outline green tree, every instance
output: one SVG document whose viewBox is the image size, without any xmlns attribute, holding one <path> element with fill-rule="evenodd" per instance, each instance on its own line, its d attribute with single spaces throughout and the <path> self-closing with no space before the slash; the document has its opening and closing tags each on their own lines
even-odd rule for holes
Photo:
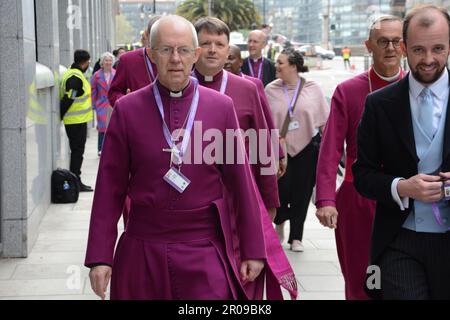
<svg viewBox="0 0 450 320">
<path fill-rule="evenodd" d="M 124 15 L 116 15 L 116 43 L 119 44 L 123 45 L 128 43 L 132 43 L 134 38 L 135 38 L 135 31 L 129 22 Z"/>
<path fill-rule="evenodd" d="M 251 0 L 210 0 L 211 4 L 211 15 L 220 19 L 226 23 L 232 31 L 236 31 L 240 29 L 250 29 L 253 24 L 259 25 L 261 21 L 261 16 Z M 176 13 L 184 17 L 193 23 L 200 18 L 208 16 L 208 0 L 186 0 L 177 7 Z"/>
</svg>

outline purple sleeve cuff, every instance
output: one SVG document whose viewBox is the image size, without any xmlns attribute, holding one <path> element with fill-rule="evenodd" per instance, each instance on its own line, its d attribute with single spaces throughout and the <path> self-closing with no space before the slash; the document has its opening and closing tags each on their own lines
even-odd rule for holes
<svg viewBox="0 0 450 320">
<path fill-rule="evenodd" d="M 320 200 L 316 201 L 316 207 L 317 209 L 328 206 L 336 207 L 336 203 L 335 200 Z"/>
</svg>

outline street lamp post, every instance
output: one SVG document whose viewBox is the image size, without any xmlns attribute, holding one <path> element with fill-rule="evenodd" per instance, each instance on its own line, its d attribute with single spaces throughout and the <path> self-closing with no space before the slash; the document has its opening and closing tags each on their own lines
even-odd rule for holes
<svg viewBox="0 0 450 320">
<path fill-rule="evenodd" d="M 212 4 L 212 0 L 208 0 L 208 16 L 211 16 L 212 11 L 211 8 Z"/>
<path fill-rule="evenodd" d="M 266 0 L 263 0 L 263 24 L 266 24 Z"/>
<path fill-rule="evenodd" d="M 155 16 L 156 12 L 156 0 L 153 0 L 153 13 Z"/>
<path fill-rule="evenodd" d="M 330 14 L 330 0 L 327 0 L 327 3 L 325 11 L 324 10 L 322 14 L 323 20 L 323 35 L 322 39 L 323 45 L 324 48 L 329 49 L 329 35 L 330 29 L 329 31 L 330 25 L 329 26 Z"/>
</svg>

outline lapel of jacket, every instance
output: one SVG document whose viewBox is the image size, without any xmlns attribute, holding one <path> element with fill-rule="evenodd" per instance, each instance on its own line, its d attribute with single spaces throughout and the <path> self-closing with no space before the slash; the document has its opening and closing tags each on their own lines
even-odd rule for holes
<svg viewBox="0 0 450 320">
<path fill-rule="evenodd" d="M 248 67 L 248 65 L 249 57 L 248 57 L 244 59 L 243 64 L 241 68 L 242 72 L 248 75 L 250 75 L 250 71 Z"/>
<path fill-rule="evenodd" d="M 261 81 L 264 83 L 262 84 L 266 84 L 268 83 L 269 71 L 269 62 L 266 57 L 265 59 L 264 57 L 263 61 L 262 72 L 263 73 Z"/>
<path fill-rule="evenodd" d="M 394 86 L 397 86 L 394 95 L 384 98 L 384 102 L 382 105 L 385 112 L 388 116 L 393 124 L 399 136 L 409 153 L 416 163 L 419 161 L 416 150 L 414 134 L 412 122 L 412 116 L 410 107 L 409 88 L 409 83 L 408 74 Z"/>
</svg>

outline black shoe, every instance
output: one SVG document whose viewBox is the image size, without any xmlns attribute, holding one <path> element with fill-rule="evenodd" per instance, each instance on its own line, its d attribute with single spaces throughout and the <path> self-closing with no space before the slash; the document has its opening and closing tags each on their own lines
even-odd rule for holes
<svg viewBox="0 0 450 320">
<path fill-rule="evenodd" d="M 80 188 L 80 192 L 93 192 L 93 191 L 92 187 L 91 187 L 87 185 L 83 184 L 80 177 L 78 177 L 78 183 Z"/>
<path fill-rule="evenodd" d="M 85 185 L 81 182 L 80 183 L 80 192 L 93 192 L 94 190 L 93 191 L 92 187 Z"/>
</svg>

